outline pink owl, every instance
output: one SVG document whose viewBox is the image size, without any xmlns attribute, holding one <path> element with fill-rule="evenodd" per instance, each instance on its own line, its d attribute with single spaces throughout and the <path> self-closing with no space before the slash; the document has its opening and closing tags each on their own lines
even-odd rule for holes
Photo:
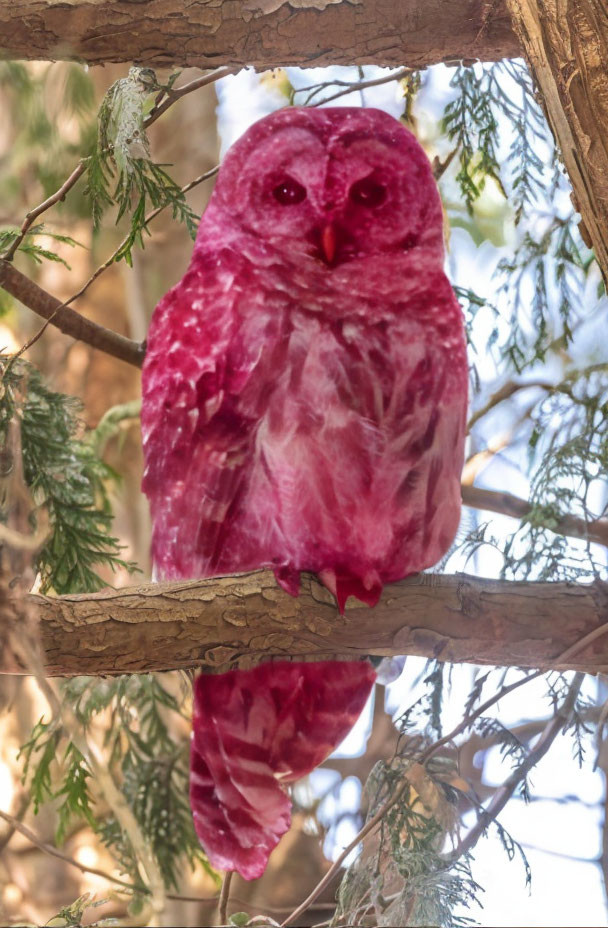
<svg viewBox="0 0 608 928">
<path fill-rule="evenodd" d="M 336 596 L 340 610 L 350 594 L 374 606 L 384 585 L 435 564 L 448 549 L 458 527 L 467 399 L 467 368 L 462 313 L 443 270 L 443 224 L 440 200 L 427 157 L 413 135 L 391 116 L 369 108 L 288 108 L 260 120 L 228 151 L 200 227 L 188 272 L 157 306 L 150 327 L 143 379 L 144 488 L 150 500 L 154 524 L 152 550 L 159 574 L 166 579 L 214 576 L 270 566 L 284 589 L 297 596 L 300 570 L 313 571 Z M 270 743 L 285 720 L 272 717 L 267 727 L 251 707 L 269 691 L 272 664 L 262 672 L 238 672 L 197 682 L 194 732 L 192 794 L 194 814 L 215 825 L 197 829 L 212 862 L 250 877 L 259 875 L 289 819 L 268 802 L 233 787 L 242 743 L 258 745 L 252 776 L 259 777 L 263 796 L 283 797 L 277 778 L 285 773 Z M 348 708 L 340 704 L 339 689 L 327 696 L 333 712 L 352 724 L 373 682 L 369 665 L 351 662 L 342 672 Z M 295 682 L 304 688 L 323 678 L 323 665 L 287 664 Z M 320 759 L 312 722 L 306 727 L 311 769 Z M 212 686 L 224 686 L 226 702 L 208 697 Z M 227 754 L 221 732 L 232 743 L 230 763 L 217 761 Z M 204 800 L 195 796 L 197 776 L 206 783 Z M 328 707 L 310 702 L 310 719 Z M 302 776 L 306 766 L 299 753 L 294 769 Z M 287 758 L 294 752 L 288 738 L 281 742 Z M 353 701 L 350 685 L 360 686 L 361 699 Z M 230 702 L 230 721 L 221 711 Z"/>
</svg>

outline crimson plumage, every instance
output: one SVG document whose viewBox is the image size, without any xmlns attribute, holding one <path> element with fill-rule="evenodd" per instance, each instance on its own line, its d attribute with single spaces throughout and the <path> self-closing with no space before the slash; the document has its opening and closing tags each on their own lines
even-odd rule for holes
<svg viewBox="0 0 608 928">
<path fill-rule="evenodd" d="M 427 157 L 412 134 L 389 115 L 373 109 L 286 109 L 260 120 L 228 151 L 201 225 L 188 271 L 157 307 L 150 328 L 144 368 L 142 422 L 146 466 L 144 484 L 153 515 L 153 557 L 161 577 L 204 577 L 270 566 L 282 586 L 297 595 L 301 570 L 315 571 L 336 596 L 341 610 L 350 594 L 373 606 L 384 585 L 433 565 L 446 552 L 458 527 L 467 395 L 467 369 L 462 314 L 443 269 L 443 225 L 441 205 Z"/>
</svg>

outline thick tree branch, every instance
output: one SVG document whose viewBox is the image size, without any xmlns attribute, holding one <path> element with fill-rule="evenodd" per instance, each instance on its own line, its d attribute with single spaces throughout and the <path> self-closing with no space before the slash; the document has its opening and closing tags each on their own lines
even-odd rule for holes
<svg viewBox="0 0 608 928">
<path fill-rule="evenodd" d="M 92 64 L 133 61 L 151 67 L 191 65 L 201 67 L 253 65 L 260 69 L 283 65 L 316 66 L 335 64 L 425 65 L 464 58 L 491 60 L 518 54 L 518 46 L 503 0 L 491 3 L 481 0 L 357 0 L 242 0 L 238 3 L 189 0 L 167 0 L 144 3 L 126 0 L 80 0 L 76 3 L 59 0 L 15 0 L 0 5 L 0 35 L 4 57 L 35 59 L 80 59 Z"/>
<path fill-rule="evenodd" d="M 0 286 L 39 316 L 49 321 L 63 333 L 140 368 L 146 351 L 142 345 L 126 337 L 104 328 L 71 309 L 44 290 L 19 271 L 8 261 L 0 259 Z"/>
<path fill-rule="evenodd" d="M 329 593 L 312 577 L 304 574 L 301 595 L 295 599 L 281 590 L 269 570 L 239 576 L 147 586 L 116 591 L 109 589 L 96 594 L 56 597 L 30 596 L 31 605 L 41 624 L 42 647 L 48 675 L 139 673 L 205 665 L 223 669 L 232 661 L 245 658 L 255 662 L 269 655 L 300 658 L 359 657 L 365 655 L 419 655 L 449 661 L 537 668 L 578 669 L 590 672 L 608 671 L 608 635 L 601 635 L 570 657 L 564 655 L 572 645 L 608 622 L 608 589 L 599 582 L 588 585 L 494 581 L 465 576 L 420 575 L 388 586 L 374 611 L 352 599 L 341 618 Z M 12 670 L 2 666 L 0 655 L 0 673 Z"/>
</svg>

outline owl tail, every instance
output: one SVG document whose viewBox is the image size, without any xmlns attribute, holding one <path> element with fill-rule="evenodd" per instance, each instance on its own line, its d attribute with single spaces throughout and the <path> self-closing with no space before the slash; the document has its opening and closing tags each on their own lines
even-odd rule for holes
<svg viewBox="0 0 608 928">
<path fill-rule="evenodd" d="M 238 872 L 246 881 L 262 876 L 272 851 L 291 823 L 291 802 L 283 786 L 308 774 L 329 756 L 350 730 L 361 713 L 377 676 L 369 662 L 334 661 L 313 663 L 297 662 L 270 662 L 249 670 L 238 670 L 218 675 L 199 675 L 194 684 L 193 733 L 191 747 L 190 800 L 196 832 L 213 868 Z"/>
</svg>

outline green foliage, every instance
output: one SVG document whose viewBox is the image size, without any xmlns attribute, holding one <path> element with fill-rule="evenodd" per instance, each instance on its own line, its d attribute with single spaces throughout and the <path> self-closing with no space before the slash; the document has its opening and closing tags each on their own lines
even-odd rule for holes
<svg viewBox="0 0 608 928">
<path fill-rule="evenodd" d="M 417 790 L 409 784 L 383 819 L 379 839 L 347 869 L 338 891 L 338 905 L 331 926 L 369 925 L 368 917 L 372 912 L 376 926 L 410 925 L 415 926 L 433 925 L 442 928 L 462 928 L 477 922 L 457 911 L 480 905 L 481 888 L 471 877 L 469 854 L 452 863 L 443 855 L 442 850 L 449 824 L 459 794 L 444 781 L 453 769 L 442 759 L 429 761 L 425 768 L 425 787 L 434 791 L 437 804 L 434 815 L 421 801 Z M 395 794 L 396 788 L 403 788 L 403 779 L 415 765 L 421 742 L 415 738 L 405 742 L 399 754 L 389 763 L 380 760 L 373 769 L 365 788 L 365 801 L 368 807 L 367 822 L 371 819 L 382 805 Z"/>
<path fill-rule="evenodd" d="M 41 264 L 43 259 L 61 263 L 70 271 L 70 266 L 63 257 L 34 241 L 35 238 L 43 235 L 55 241 L 74 247 L 81 245 L 70 236 L 47 230 L 43 224 L 38 224 L 31 227 L 16 250 L 30 257 L 37 264 Z M 18 229 L 0 229 L 0 255 L 8 251 L 20 234 Z"/>
<path fill-rule="evenodd" d="M 104 97 L 98 116 L 98 133 L 96 145 L 87 160 L 87 183 L 85 191 L 90 203 L 94 226 L 98 228 L 105 211 L 112 205 L 116 206 L 116 224 L 127 214 L 130 218 L 130 228 L 124 243 L 114 256 L 114 261 L 124 260 L 131 266 L 133 246 L 144 247 L 143 232 L 149 233 L 146 219 L 150 207 L 159 210 L 169 206 L 174 220 L 185 223 L 191 237 L 195 238 L 198 218 L 188 204 L 180 187 L 165 170 L 166 166 L 151 161 L 149 143 L 146 131 L 146 113 L 150 106 L 150 94 L 161 89 L 151 69 L 131 68 L 128 77 L 115 82 Z M 165 89 L 170 88 L 178 74 L 174 74 Z"/>
<path fill-rule="evenodd" d="M 104 680 L 90 677 L 77 677 L 64 684 L 63 694 L 81 727 L 87 732 L 100 715 L 104 716 L 106 734 L 105 743 L 110 771 L 121 789 L 154 853 L 167 887 L 177 887 L 184 859 L 193 867 L 198 861 L 214 877 L 194 831 L 188 798 L 189 746 L 186 726 L 180 739 L 175 740 L 176 717 L 187 718 L 185 711 L 190 692 L 189 683 L 182 684 L 174 695 L 156 675 L 133 675 Z M 61 844 L 74 824 L 84 821 L 98 834 L 114 855 L 123 871 L 138 883 L 138 864 L 128 839 L 111 813 L 102 814 L 91 793 L 91 774 L 82 755 L 63 730 L 54 724 L 40 721 L 21 752 L 25 760 L 24 779 L 28 779 L 35 810 L 51 798 L 58 801 L 57 843 Z"/>
<path fill-rule="evenodd" d="M 43 722 L 41 718 L 33 728 L 30 738 L 21 748 L 19 756 L 24 758 L 23 778 L 25 783 L 31 769 L 32 775 L 29 781 L 30 794 L 32 798 L 35 813 L 38 813 L 40 805 L 53 797 L 52 782 L 52 766 L 56 759 L 58 746 L 61 735 L 54 723 Z"/>
<path fill-rule="evenodd" d="M 96 819 L 91 806 L 91 801 L 87 781 L 91 776 L 84 759 L 77 747 L 70 741 L 65 749 L 64 762 L 64 769 L 61 786 L 54 792 L 54 798 L 62 800 L 57 808 L 58 820 L 56 832 L 56 841 L 60 846 L 66 838 L 72 819 L 80 819 L 86 821 L 94 830 L 96 826 Z"/>
<path fill-rule="evenodd" d="M 484 68 L 480 78 L 472 67 L 458 66 L 449 85 L 459 91 L 454 99 L 448 103 L 443 113 L 443 129 L 449 140 L 455 143 L 459 154 L 460 168 L 456 178 L 467 207 L 470 211 L 473 203 L 480 195 L 489 176 L 500 184 L 500 168 L 496 152 L 497 144 L 498 125 L 492 103 L 491 87 L 493 82 L 493 70 Z"/>
<path fill-rule="evenodd" d="M 0 440 L 18 407 L 16 392 L 26 379 L 26 398 L 23 406 L 21 436 L 25 480 L 32 494 L 36 506 L 47 508 L 51 527 L 50 537 L 37 557 L 35 565 L 41 576 L 43 591 L 54 590 L 58 593 L 89 592 L 106 585 L 94 570 L 97 565 L 104 564 L 114 570 L 119 567 L 134 568 L 121 558 L 119 541 L 110 534 L 113 517 L 106 485 L 108 480 L 116 479 L 116 475 L 93 451 L 90 445 L 80 437 L 79 404 L 74 398 L 50 390 L 36 370 L 23 361 L 13 364 L 9 358 L 2 358 L 0 362 L 3 392 L 0 401 Z"/>
</svg>

